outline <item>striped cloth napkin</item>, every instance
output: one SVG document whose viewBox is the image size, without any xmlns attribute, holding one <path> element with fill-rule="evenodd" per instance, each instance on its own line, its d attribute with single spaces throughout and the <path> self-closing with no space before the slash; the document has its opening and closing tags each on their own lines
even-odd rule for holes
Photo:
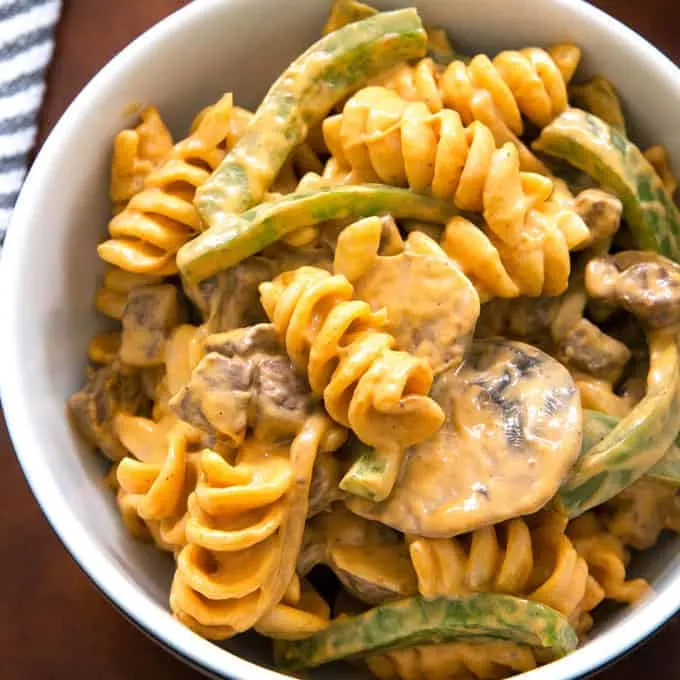
<svg viewBox="0 0 680 680">
<path fill-rule="evenodd" d="M 55 28 L 61 11 L 61 0 L 0 0 L 0 247 L 3 242 L 10 217 L 26 172 L 28 158 L 34 144 L 37 128 L 37 120 L 45 89 L 45 75 L 53 52 Z"/>
</svg>

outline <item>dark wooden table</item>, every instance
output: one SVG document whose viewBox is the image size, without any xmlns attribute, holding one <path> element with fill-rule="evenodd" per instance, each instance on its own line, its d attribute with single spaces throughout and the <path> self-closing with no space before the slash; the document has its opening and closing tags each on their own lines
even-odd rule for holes
<svg viewBox="0 0 680 680">
<path fill-rule="evenodd" d="M 162 678 L 166 680 L 197 680 L 200 676 L 160 649 L 124 620 L 103 598 L 67 554 L 50 529 L 33 500 L 13 454 L 3 421 L 0 417 L 0 612 L 0 679 L 5 680 L 39 680 L 93 678 L 100 680 L 124 680 Z M 166 15 L 187 3 L 181 0 L 64 0 L 64 11 L 57 37 L 57 49 L 49 76 L 47 96 L 41 120 L 41 141 L 72 99 L 104 63 L 141 32 Z M 680 5 L 663 0 L 598 0 L 597 4 L 639 31 L 680 63 L 680 39 L 678 32 Z M 644 646 L 599 676 L 600 680 L 635 680 L 647 676 L 660 680 L 677 680 L 680 676 L 680 619 L 676 619 Z"/>
</svg>

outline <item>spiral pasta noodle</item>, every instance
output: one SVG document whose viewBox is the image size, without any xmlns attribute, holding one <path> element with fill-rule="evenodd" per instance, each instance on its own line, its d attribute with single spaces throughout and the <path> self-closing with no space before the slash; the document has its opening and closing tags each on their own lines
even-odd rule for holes
<svg viewBox="0 0 680 680">
<path fill-rule="evenodd" d="M 523 169 L 548 174 L 546 168 L 519 139 L 524 131 L 523 115 L 540 128 L 544 127 L 568 107 L 567 85 L 580 61 L 580 50 L 572 44 L 559 44 L 547 51 L 540 48 L 504 51 L 492 59 L 482 54 L 474 56 L 469 62 L 457 59 L 442 69 L 429 58 L 423 59 L 413 66 L 402 64 L 374 82 L 395 91 L 406 100 L 424 102 L 433 114 L 448 108 L 457 111 L 466 125 L 478 120 L 490 129 L 498 145 L 510 142 L 517 146 Z"/>
<path fill-rule="evenodd" d="M 273 607 L 260 618 L 254 627 L 257 632 L 271 638 L 289 640 L 303 639 L 327 627 L 330 620 L 330 609 L 327 603 L 315 590 L 308 581 L 300 579 L 296 574 L 281 601 Z"/>
<path fill-rule="evenodd" d="M 368 656 L 365 660 L 370 672 L 381 680 L 446 680 L 454 678 L 470 678 L 482 680 L 500 680 L 516 673 L 522 673 L 533 669 L 538 665 L 533 651 L 529 648 L 506 641 L 489 641 L 480 642 L 439 644 L 392 650 L 382 654 Z"/>
<path fill-rule="evenodd" d="M 330 421 L 324 416 L 317 414 L 310 417 L 289 448 L 284 445 L 250 439 L 240 447 L 233 464 L 212 450 L 205 450 L 200 454 L 198 482 L 188 501 L 187 544 L 177 556 L 177 567 L 171 589 L 170 602 L 173 613 L 185 624 L 208 638 L 223 639 L 250 628 L 282 600 L 293 578 L 297 553 L 301 544 L 314 459 L 330 429 Z M 280 615 L 279 620 L 265 619 L 263 626 L 271 626 L 272 633 L 282 627 L 292 636 L 296 617 L 287 618 L 291 611 L 277 611 L 272 616 Z M 312 604 L 310 616 L 323 617 Z M 311 624 L 301 615 L 303 626 Z"/>
<path fill-rule="evenodd" d="M 134 129 L 126 129 L 118 133 L 114 139 L 110 186 L 110 195 L 114 215 L 121 211 L 132 196 L 141 191 L 146 177 L 165 159 L 172 147 L 172 138 L 157 110 L 153 107 L 148 107 L 140 113 L 141 121 Z"/>
<path fill-rule="evenodd" d="M 641 578 L 626 580 L 626 569 L 630 556 L 622 539 L 607 531 L 602 522 L 595 512 L 591 511 L 570 522 L 567 533 L 575 548 L 586 562 L 590 573 L 602 590 L 605 597 L 619 602 L 630 603 L 635 602 L 649 591 L 649 584 Z"/>
<path fill-rule="evenodd" d="M 488 92 L 492 97 L 498 116 L 516 136 L 524 132 L 522 114 L 540 128 L 544 127 L 568 107 L 567 85 L 580 61 L 580 50 L 574 45 L 561 44 L 548 51 L 532 47 L 516 50 L 503 51 L 492 59 L 482 54 L 473 57 L 469 63 L 455 61 L 447 67 L 441 77 L 440 86 L 443 104 L 458 111 L 466 122 L 479 119 L 475 116 L 476 95 L 480 92 Z"/>
<path fill-rule="evenodd" d="M 358 437 L 367 444 L 384 448 L 387 442 L 392 442 L 396 451 L 403 451 L 406 447 L 427 437 L 441 425 L 443 418 L 441 410 L 427 395 L 433 379 L 428 364 L 405 353 L 393 350 L 394 338 L 381 330 L 386 321 L 385 314 L 373 312 L 367 303 L 353 299 L 353 287 L 343 275 L 332 276 L 326 271 L 313 267 L 302 267 L 292 272 L 284 273 L 260 287 L 262 303 L 267 315 L 274 325 L 293 364 L 307 375 L 313 393 L 323 396 L 325 406 L 330 416 L 345 427 L 351 427 Z"/>
<path fill-rule="evenodd" d="M 479 122 L 474 122 L 466 129 L 456 111 L 444 110 L 432 115 L 422 102 L 409 103 L 384 88 L 370 87 L 363 89 L 347 102 L 342 114 L 326 120 L 324 128 L 327 143 L 339 165 L 346 167 L 351 181 L 380 181 L 451 200 L 460 209 L 482 212 L 487 226 L 483 232 L 463 217 L 454 217 L 448 239 L 450 252 L 467 251 L 459 256 L 471 273 L 484 272 L 487 286 L 491 285 L 491 293 L 502 296 L 558 294 L 566 288 L 570 270 L 569 251 L 587 242 L 590 234 L 587 226 L 563 198 L 559 203 L 548 200 L 554 192 L 554 182 L 537 174 L 521 172 L 518 151 L 509 143 L 497 149 L 491 131 Z"/>
<path fill-rule="evenodd" d="M 189 452 L 190 445 L 197 442 L 197 433 L 185 424 L 166 420 L 157 423 L 141 417 L 118 414 L 115 423 L 115 430 L 121 442 L 131 454 L 122 459 L 117 467 L 116 475 L 118 484 L 117 502 L 125 525 L 133 535 L 139 538 L 151 537 L 160 549 L 172 552 L 179 550 L 186 544 L 187 499 L 194 486 L 197 474 L 195 455 Z"/>
<path fill-rule="evenodd" d="M 509 246 L 476 226 L 469 220 L 461 216 L 456 216 L 447 224 L 441 244 L 443 249 L 460 267 L 476 287 L 482 302 L 495 297 L 512 298 L 520 295 L 535 296 L 545 295 L 550 296 L 558 295 L 566 289 L 571 266 L 568 245 L 562 232 L 547 218 L 536 211 L 532 211 L 525 233 L 526 237 L 519 246 Z"/>
<path fill-rule="evenodd" d="M 143 190 L 133 195 L 125 208 L 110 221 L 109 228 L 110 239 L 98 246 L 99 256 L 105 261 L 126 271 L 145 274 L 167 275 L 177 272 L 174 256 L 178 249 L 203 227 L 193 204 L 193 198 L 196 190 L 217 166 L 243 126 L 242 118 L 233 106 L 231 94 L 227 94 L 208 110 L 199 115 L 199 121 L 190 135 L 172 148 L 165 162 L 145 178 Z"/>
<path fill-rule="evenodd" d="M 531 528 L 524 519 L 513 519 L 503 525 L 477 530 L 469 536 L 469 546 L 459 538 L 445 539 L 430 539 L 413 536 L 409 541 L 409 550 L 418 580 L 420 592 L 427 597 L 464 595 L 473 592 L 497 592 L 525 597 L 550 606 L 569 617 L 577 612 L 586 592 L 588 570 L 585 560 L 581 558 L 564 532 L 564 524 L 552 523 Z"/>
<path fill-rule="evenodd" d="M 419 537 L 407 537 L 411 559 L 418 579 L 419 590 L 425 597 L 448 596 L 452 597 L 487 591 L 518 595 L 549 605 L 571 618 L 578 629 L 585 630 L 591 623 L 587 612 L 601 602 L 602 592 L 589 576 L 587 564 L 564 533 L 566 520 L 556 514 L 544 513 L 530 526 L 524 519 L 513 519 L 503 524 L 475 531 L 468 537 L 457 537 L 450 539 L 430 539 Z M 413 647 L 367 657 L 366 662 L 371 672 L 379 678 L 391 679 L 472 677 L 477 678 L 504 678 L 511 672 L 522 672 L 536 668 L 537 662 L 531 649 L 511 643 L 494 641 L 481 643 L 456 643 Z"/>
</svg>

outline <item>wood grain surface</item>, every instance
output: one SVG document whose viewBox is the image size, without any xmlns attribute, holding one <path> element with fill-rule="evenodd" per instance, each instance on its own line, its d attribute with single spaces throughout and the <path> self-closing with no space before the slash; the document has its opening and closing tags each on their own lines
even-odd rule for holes
<svg viewBox="0 0 680 680">
<path fill-rule="evenodd" d="M 93 678 L 97 680 L 130 680 L 134 679 L 197 680 L 201 677 L 147 639 L 107 603 L 76 565 L 53 534 L 30 493 L 16 461 L 3 421 L 0 417 L 0 599 L 0 680 L 39 680 Z M 41 119 L 40 140 L 44 138 L 71 100 L 100 67 L 131 40 L 161 18 L 188 3 L 181 0 L 64 0 L 64 12 L 58 31 L 55 57 L 49 73 L 47 97 Z M 665 0 L 598 0 L 596 4 L 633 27 L 675 60 L 680 62 L 680 4 Z M 647 676 L 659 680 L 680 679 L 680 619 L 676 618 L 656 636 L 626 658 L 601 673 L 598 680 L 638 680 Z"/>
</svg>

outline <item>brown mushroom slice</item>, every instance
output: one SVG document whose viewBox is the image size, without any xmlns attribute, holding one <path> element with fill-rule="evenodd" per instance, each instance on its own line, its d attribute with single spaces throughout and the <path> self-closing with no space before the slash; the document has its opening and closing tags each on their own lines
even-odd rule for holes
<svg viewBox="0 0 680 680">
<path fill-rule="evenodd" d="M 429 537 L 448 537 L 539 510 L 553 497 L 579 454 L 581 443 L 581 411 L 577 389 L 569 373 L 560 363 L 530 345 L 501 339 L 475 340 L 458 371 L 448 371 L 438 377 L 430 393 L 447 414 L 447 420 L 439 432 L 409 450 L 400 478 L 389 498 L 379 504 L 356 498 L 347 498 L 345 502 L 351 510 L 366 518 L 376 520 L 403 532 Z"/>
<path fill-rule="evenodd" d="M 468 279 L 432 239 L 420 232 L 412 232 L 402 253 L 390 256 L 377 256 L 375 261 L 363 275 L 353 282 L 356 297 L 369 303 L 374 309 L 385 308 L 388 313 L 387 329 L 395 338 L 399 349 L 428 359 L 435 373 L 458 364 L 471 340 L 480 310 L 478 294 Z"/>
<path fill-rule="evenodd" d="M 389 545 L 355 546 L 336 546 L 330 550 L 329 565 L 348 592 L 361 601 L 374 605 L 412 595 L 417 593 L 417 579 L 413 570 L 406 547 L 402 544 L 393 544 Z"/>
<path fill-rule="evenodd" d="M 346 589 L 353 597 L 370 604 L 377 604 L 417 593 L 417 579 L 409 557 L 407 546 L 393 530 L 353 514 L 341 505 L 335 505 L 330 512 L 318 516 L 309 522 L 306 528 L 303 546 L 298 559 L 298 572 L 305 575 L 317 564 L 325 564 L 331 568 Z"/>
<path fill-rule="evenodd" d="M 637 317 L 649 328 L 661 328 L 675 325 L 680 322 L 680 265 L 654 252 L 640 251 L 623 251 L 613 256 L 591 259 L 586 270 L 586 289 L 592 297 L 610 304 L 619 305 Z"/>
</svg>

